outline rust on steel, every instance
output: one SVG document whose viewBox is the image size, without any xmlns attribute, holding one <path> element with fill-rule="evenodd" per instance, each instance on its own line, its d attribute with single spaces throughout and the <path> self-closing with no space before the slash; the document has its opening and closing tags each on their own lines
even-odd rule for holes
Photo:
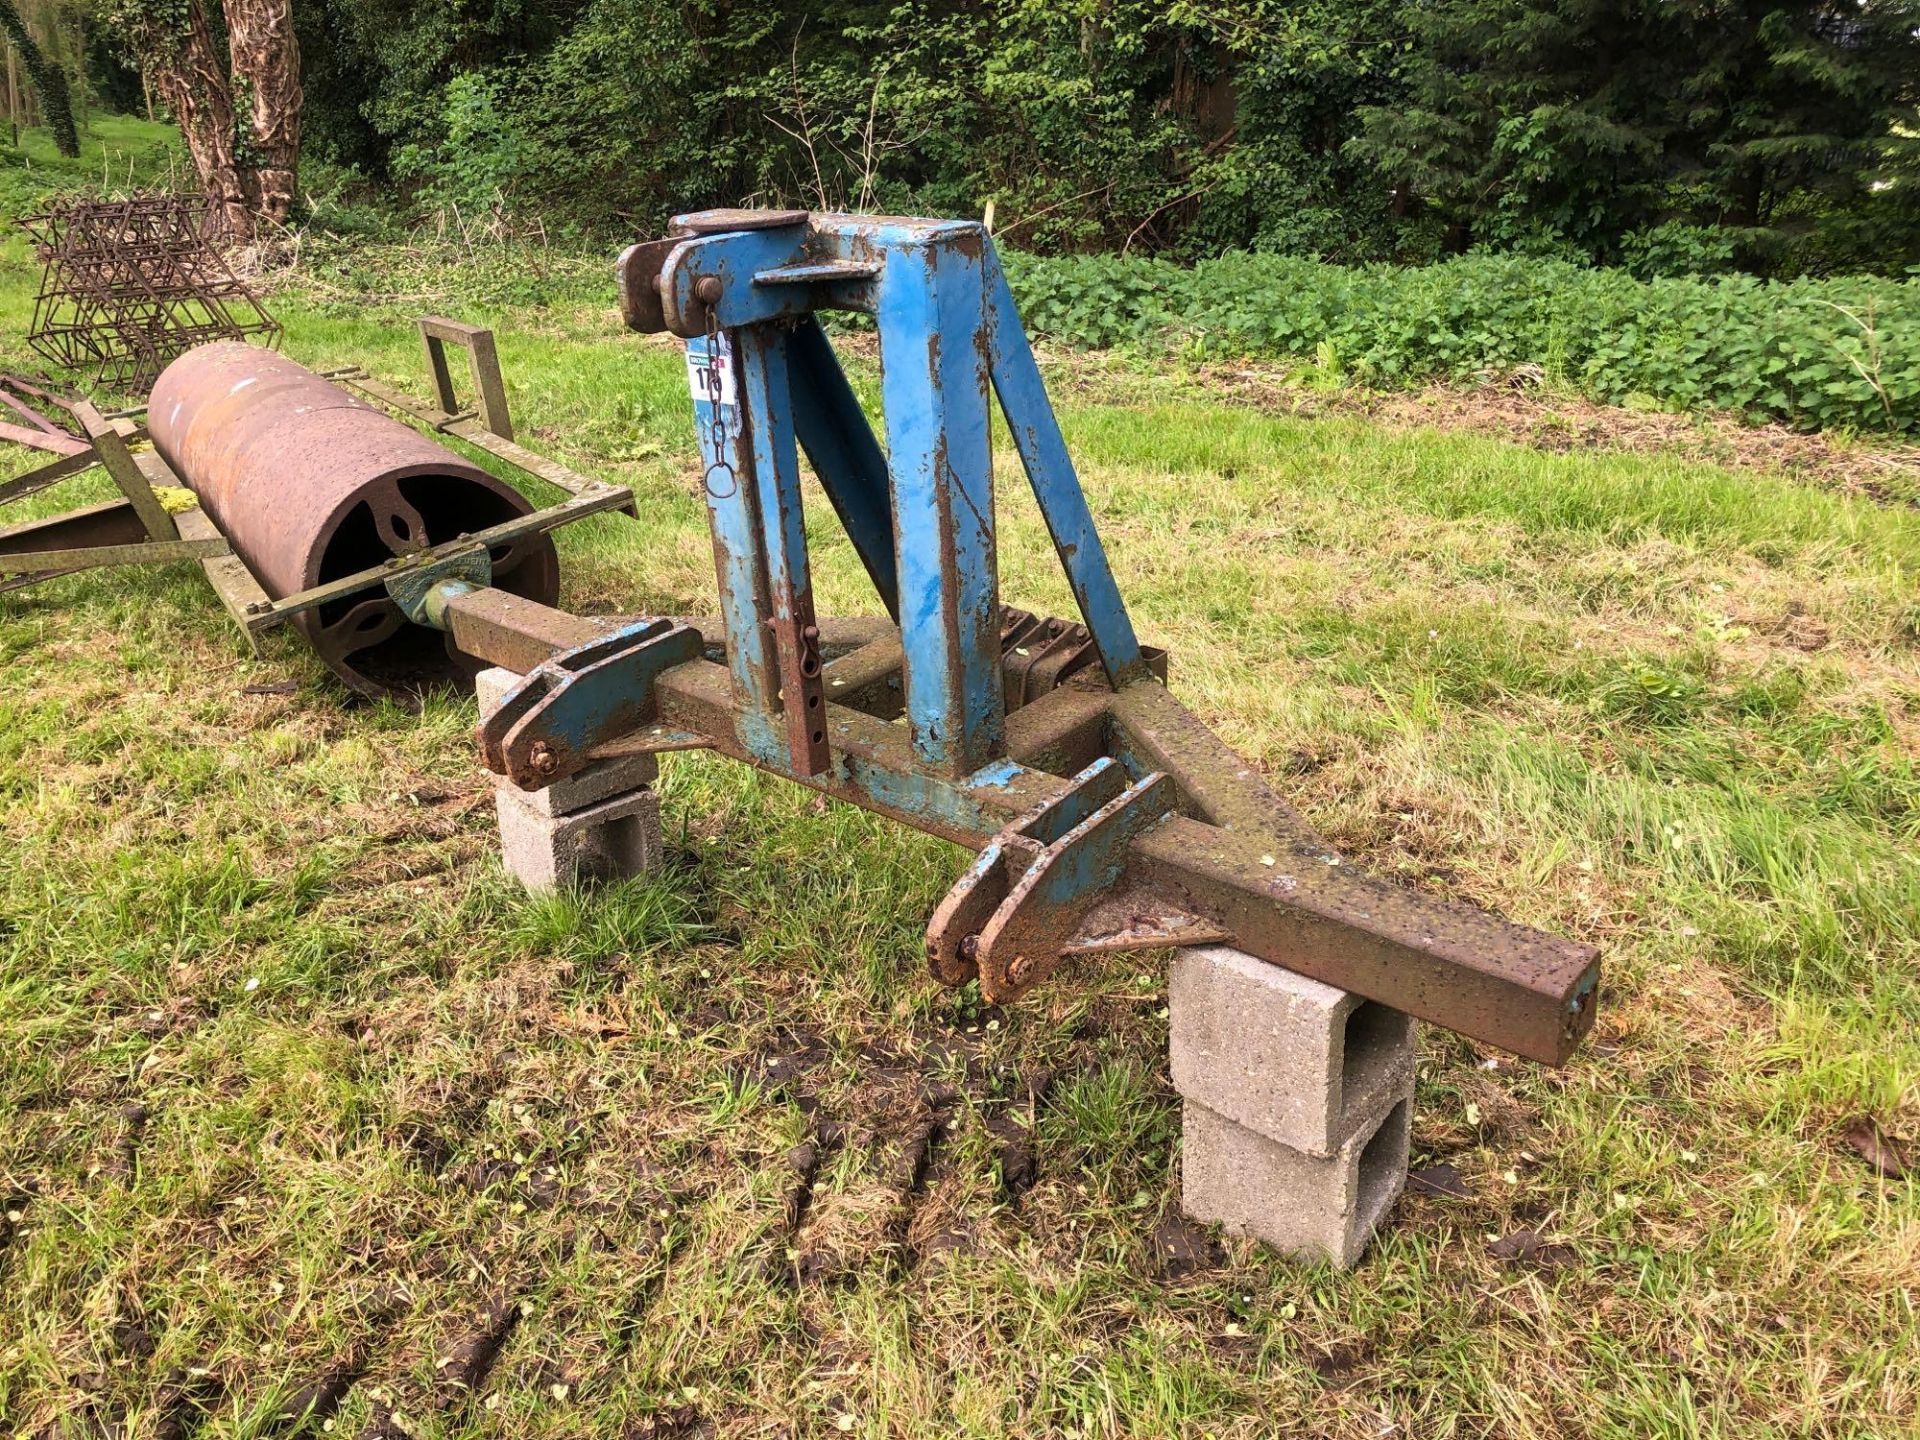
<svg viewBox="0 0 1920 1440">
<path fill-rule="evenodd" d="M 171 359 L 208 340 L 249 336 L 274 344 L 282 330 L 249 285 L 231 267 L 214 241 L 212 203 L 206 196 L 161 192 L 106 199 L 84 197 L 65 201 L 17 222 L 34 242 L 43 271 L 28 340 L 50 362 L 72 372 L 88 372 L 102 388 L 142 392 Z"/>
<path fill-rule="evenodd" d="M 1186 797 L 1186 808 L 1209 817 L 1177 812 L 1133 838 L 1123 883 L 1111 897 L 1054 937 L 1062 954 L 1230 939 L 1261 958 L 1543 1062 L 1564 1063 L 1593 1023 L 1599 957 L 1592 946 L 1531 930 L 1472 907 L 1409 892 L 1345 864 L 1284 809 L 1258 824 L 1249 800 L 1220 783 Z M 884 688 L 896 642 L 891 628 L 866 621 L 862 644 L 826 664 L 827 722 L 837 760 L 832 769 L 797 782 L 979 851 L 1009 825 L 1070 789 L 1070 774 L 1120 742 L 1123 730 L 1159 731 L 1155 753 L 1201 759 L 1200 747 L 1128 686 L 1117 696 L 1094 666 L 1007 715 L 1006 768 L 989 786 L 943 775 L 917 762 L 900 727 L 884 717 L 898 710 Z M 480 591 L 453 599 L 447 610 L 452 632 L 470 654 L 521 672 L 604 633 L 602 623 Z M 766 769 L 736 736 L 729 671 L 705 658 L 673 666 L 656 679 L 658 748 L 704 746 Z M 1029 989 L 1044 969 L 1009 979 L 1008 1000 Z"/>
<path fill-rule="evenodd" d="M 76 564 L 49 570 L 27 570 L 17 574 L 6 574 L 6 560 L 132 545 L 147 539 L 147 532 L 134 508 L 123 498 L 78 509 L 58 516 L 0 528 L 0 592 L 20 588 L 88 567 Z"/>
<path fill-rule="evenodd" d="M 60 407 L 71 413 L 72 402 L 21 377 L 0 374 L 0 404 L 15 414 L 18 420 L 0 422 L 0 439 L 63 456 L 75 456 L 89 453 L 90 443 L 69 426 L 56 423 L 31 402 L 37 400 L 51 408 Z"/>
<path fill-rule="evenodd" d="M 386 561 L 533 513 L 533 506 L 505 482 L 286 357 L 244 343 L 222 342 L 189 351 L 163 371 L 148 402 L 148 422 L 154 445 L 273 599 L 311 589 Z M 368 696 L 416 688 L 469 674 L 477 667 L 438 632 L 410 623 L 383 589 L 337 599 L 294 620 L 327 665 L 353 689 Z M 551 605 L 558 595 L 558 562 L 550 536 L 535 532 L 496 548 L 492 556 L 493 585 L 509 594 Z"/>
</svg>

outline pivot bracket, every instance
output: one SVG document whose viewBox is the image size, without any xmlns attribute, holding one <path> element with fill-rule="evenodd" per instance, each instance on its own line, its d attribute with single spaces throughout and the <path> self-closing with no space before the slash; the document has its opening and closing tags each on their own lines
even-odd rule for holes
<svg viewBox="0 0 1920 1440">
<path fill-rule="evenodd" d="M 653 683 L 668 668 L 701 658 L 705 646 L 698 630 L 668 619 L 651 617 L 559 653 L 532 669 L 479 728 L 482 762 L 523 789 L 541 789 L 569 777 L 592 762 L 594 748 L 644 726 L 657 712 Z"/>
</svg>

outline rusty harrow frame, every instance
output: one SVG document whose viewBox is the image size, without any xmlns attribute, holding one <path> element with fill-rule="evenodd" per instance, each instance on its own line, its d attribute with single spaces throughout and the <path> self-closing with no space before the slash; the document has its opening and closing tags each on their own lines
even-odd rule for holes
<svg viewBox="0 0 1920 1440">
<path fill-rule="evenodd" d="M 95 384 L 120 392 L 144 392 L 172 358 L 208 340 L 225 338 L 277 343 L 282 328 L 211 240 L 212 202 L 201 196 L 162 193 L 67 202 L 18 222 L 35 243 L 44 263 L 28 341 L 54 365 L 75 373 L 90 372 Z"/>
</svg>

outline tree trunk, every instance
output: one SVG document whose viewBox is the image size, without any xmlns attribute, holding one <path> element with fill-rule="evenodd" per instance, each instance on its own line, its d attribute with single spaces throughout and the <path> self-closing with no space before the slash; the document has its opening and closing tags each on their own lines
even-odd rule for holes
<svg viewBox="0 0 1920 1440">
<path fill-rule="evenodd" d="M 1742 167 L 1734 182 L 1731 200 L 1723 212 L 1723 223 L 1745 228 L 1754 228 L 1761 223 L 1761 204 L 1764 188 L 1763 166 L 1758 162 L 1749 160 Z"/>
<path fill-rule="evenodd" d="M 18 52 L 29 83 L 38 98 L 41 110 L 59 155 L 77 157 L 79 148 L 65 73 L 57 64 L 49 61 L 31 35 L 11 0 L 0 0 L 0 27 Z"/>
<path fill-rule="evenodd" d="M 185 27 L 168 38 L 171 42 L 142 56 L 164 103 L 174 112 L 203 185 L 230 239 L 242 241 L 252 238 L 254 220 L 239 178 L 234 145 L 234 116 L 226 66 L 215 45 L 202 0 L 189 0 Z"/>
<path fill-rule="evenodd" d="M 241 184 L 252 210 L 277 225 L 286 224 L 296 191 L 300 112 L 303 97 L 299 78 L 300 60 L 290 0 L 223 0 L 228 32 L 234 108 L 241 111 L 247 127 L 239 167 Z"/>
<path fill-rule="evenodd" d="M 290 0 L 221 0 L 226 46 L 217 45 L 206 7 L 213 0 L 187 0 L 182 24 L 157 21 L 123 31 L 122 42 L 141 67 L 143 79 L 172 111 L 227 238 L 237 243 L 253 240 L 260 217 L 278 226 L 287 221 L 295 193 L 302 95 Z"/>
</svg>

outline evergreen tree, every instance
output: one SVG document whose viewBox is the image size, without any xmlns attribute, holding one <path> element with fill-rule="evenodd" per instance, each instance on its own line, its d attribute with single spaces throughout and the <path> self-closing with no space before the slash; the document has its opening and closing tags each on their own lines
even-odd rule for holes
<svg viewBox="0 0 1920 1440">
<path fill-rule="evenodd" d="M 66 75 L 57 64 L 49 61 L 28 30 L 15 5 L 8 0 L 0 0 L 0 29 L 19 53 L 28 79 L 39 99 L 41 109 L 58 153 L 70 157 L 78 156 L 79 148 Z"/>
<path fill-rule="evenodd" d="M 1405 106 L 1365 108 L 1352 153 L 1380 167 L 1411 197 L 1440 215 L 1458 247 L 1471 243 L 1557 245 L 1609 257 L 1629 233 L 1669 220 L 1726 227 L 1750 245 L 1773 242 L 1789 218 L 1816 208 L 1858 204 L 1879 175 L 1913 151 L 1920 86 L 1920 2 L 1905 0 L 1431 0 L 1406 12 L 1413 43 L 1404 68 L 1410 96 Z"/>
</svg>

